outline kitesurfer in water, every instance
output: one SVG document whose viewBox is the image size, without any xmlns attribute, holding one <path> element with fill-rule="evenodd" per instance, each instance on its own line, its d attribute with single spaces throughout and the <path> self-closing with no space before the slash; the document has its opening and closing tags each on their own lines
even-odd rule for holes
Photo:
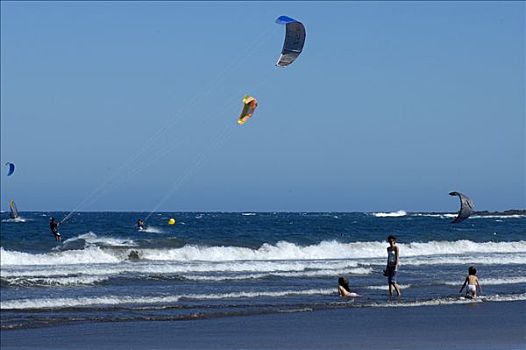
<svg viewBox="0 0 526 350">
<path fill-rule="evenodd" d="M 61 241 L 61 235 L 59 232 L 58 227 L 60 223 L 56 221 L 54 217 L 51 217 L 49 225 L 50 229 L 54 236 L 56 241 Z"/>
<path fill-rule="evenodd" d="M 388 281 L 389 295 L 392 296 L 392 289 L 394 288 L 398 296 L 402 295 L 401 294 L 400 289 L 396 281 L 396 275 L 398 271 L 400 264 L 400 259 L 399 248 L 396 244 L 396 237 L 392 235 L 387 237 L 387 241 L 389 244 L 387 251 L 388 256 L 386 269 L 384 271 L 384 276 L 388 277 Z"/>
<path fill-rule="evenodd" d="M 146 228 L 144 221 L 142 219 L 138 219 L 137 224 L 137 228 L 140 230 L 145 230 Z"/>
<path fill-rule="evenodd" d="M 138 251 L 134 250 L 133 250 L 129 253 L 128 258 L 131 261 L 138 261 L 140 259 Z"/>
</svg>

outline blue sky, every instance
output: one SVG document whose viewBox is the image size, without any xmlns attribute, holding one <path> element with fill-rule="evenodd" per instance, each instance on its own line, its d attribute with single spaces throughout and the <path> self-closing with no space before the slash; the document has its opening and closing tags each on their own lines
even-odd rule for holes
<svg viewBox="0 0 526 350">
<path fill-rule="evenodd" d="M 77 2 L 1 2 L 1 161 L 17 163 L 16 174 L 6 178 L 7 168 L 2 167 L 2 210 L 13 197 L 21 210 L 312 211 L 456 211 L 459 202 L 447 193 L 454 190 L 470 194 L 479 210 L 500 210 L 525 207 L 525 4 L 521 2 Z M 282 14 L 303 21 L 308 35 L 302 56 L 286 69 L 274 67 L 284 40 L 284 27 L 273 23 Z M 244 93 L 257 97 L 259 105 L 252 119 L 242 127 L 236 124 Z"/>
</svg>

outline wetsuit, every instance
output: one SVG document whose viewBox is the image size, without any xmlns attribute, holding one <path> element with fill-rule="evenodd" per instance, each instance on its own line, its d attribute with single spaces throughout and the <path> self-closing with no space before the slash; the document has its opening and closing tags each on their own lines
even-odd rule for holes
<svg viewBox="0 0 526 350">
<path fill-rule="evenodd" d="M 52 232 L 56 239 L 60 239 L 61 236 L 58 230 L 59 223 L 54 220 L 52 220 L 49 225 L 50 227 L 51 232 Z"/>
</svg>

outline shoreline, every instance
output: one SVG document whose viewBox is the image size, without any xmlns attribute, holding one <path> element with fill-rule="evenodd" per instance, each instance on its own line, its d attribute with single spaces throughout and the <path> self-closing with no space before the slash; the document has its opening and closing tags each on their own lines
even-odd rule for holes
<svg viewBox="0 0 526 350">
<path fill-rule="evenodd" d="M 338 309 L 228 317 L 198 320 L 172 321 L 146 321 L 91 323 L 16 330 L 2 330 L 1 335 L 1 349 L 8 349 L 218 349 L 332 349 L 342 346 L 365 349 L 465 349 L 523 349 L 526 345 L 526 301 L 518 301 L 417 307 L 413 308 L 364 308 Z"/>
</svg>

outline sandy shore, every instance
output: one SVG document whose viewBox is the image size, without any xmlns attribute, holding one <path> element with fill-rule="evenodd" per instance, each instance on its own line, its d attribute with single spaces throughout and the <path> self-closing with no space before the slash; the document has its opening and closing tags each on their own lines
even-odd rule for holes
<svg viewBox="0 0 526 350">
<path fill-rule="evenodd" d="M 82 324 L 43 328 L 1 331 L 1 349 L 8 349 L 334 349 L 338 348 L 377 349 L 526 349 L 526 302 L 495 303 L 477 303 L 465 305 L 383 308 L 359 308 L 235 317 L 187 321 L 100 323 Z"/>
</svg>

